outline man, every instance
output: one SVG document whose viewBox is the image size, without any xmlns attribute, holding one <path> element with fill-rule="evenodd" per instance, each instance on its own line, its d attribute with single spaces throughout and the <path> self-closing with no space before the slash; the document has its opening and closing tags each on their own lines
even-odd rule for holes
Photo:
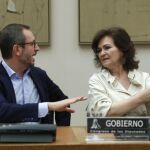
<svg viewBox="0 0 150 150">
<path fill-rule="evenodd" d="M 20 24 L 10 24 L 0 31 L 0 47 L 3 60 L 0 64 L 0 122 L 10 123 L 13 122 L 32 122 L 49 123 L 53 123 L 53 119 L 55 115 L 56 124 L 59 126 L 66 126 L 70 125 L 70 113 L 75 111 L 68 107 L 68 105 L 77 101 L 87 99 L 84 97 L 80 97 L 69 99 L 67 97 L 55 83 L 47 76 L 46 72 L 41 69 L 33 66 L 35 61 L 34 57 L 40 49 L 38 45 L 35 40 L 35 38 L 29 26 L 24 25 Z"/>
</svg>

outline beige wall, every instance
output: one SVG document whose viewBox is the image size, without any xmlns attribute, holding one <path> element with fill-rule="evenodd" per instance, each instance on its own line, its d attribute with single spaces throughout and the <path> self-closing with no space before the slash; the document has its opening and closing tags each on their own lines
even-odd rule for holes
<svg viewBox="0 0 150 150">
<path fill-rule="evenodd" d="M 83 95 L 87 96 L 88 86 L 88 80 L 91 75 L 95 70 L 93 63 L 93 56 L 89 46 L 80 47 L 78 43 L 78 0 L 51 0 L 51 43 L 50 47 L 41 47 L 41 51 L 39 53 L 36 57 L 36 64 L 41 67 L 47 70 L 48 75 L 52 78 L 55 83 L 57 83 L 64 92 L 66 94 L 70 97 L 73 97 Z M 85 110 L 88 102 L 80 102 L 77 104 L 73 104 L 71 107 L 75 108 L 76 113 L 72 114 L 72 125 L 86 125 L 86 115 Z"/>
<path fill-rule="evenodd" d="M 36 61 L 38 66 L 42 67 L 47 70 L 47 72 L 49 75 L 61 88 L 69 97 L 72 97 L 80 95 L 87 95 L 88 87 L 88 79 L 96 70 L 93 63 L 93 54 L 89 46 L 79 46 L 78 41 L 78 0 L 51 0 L 51 46 L 47 48 L 40 48 L 42 49 L 37 56 Z M 88 102 L 81 102 L 70 106 L 76 109 L 76 113 L 72 114 L 72 125 L 86 125 L 86 115 L 85 110 Z M 138 52 L 138 57 L 141 61 L 140 68 L 145 71 L 150 72 L 150 45 L 145 46 L 137 46 Z"/>
<path fill-rule="evenodd" d="M 48 74 L 54 82 L 58 84 L 63 91 L 70 97 L 78 96 L 83 95 L 87 96 L 88 86 L 88 79 L 96 70 L 93 63 L 93 55 L 90 46 L 79 46 L 78 41 L 78 0 L 51 0 L 51 34 L 50 32 L 51 40 L 51 46 L 47 47 L 41 47 L 41 50 L 36 57 L 36 65 L 41 67 L 46 70 Z M 87 101 L 85 102 L 80 102 L 71 106 L 76 109 L 76 113 L 72 114 L 72 126 L 79 125 L 86 125 L 86 114 L 85 110 L 87 105 Z M 138 57 L 141 61 L 140 65 L 140 69 L 144 71 L 150 72 L 150 44 L 145 46 L 137 46 L 137 51 Z"/>
</svg>

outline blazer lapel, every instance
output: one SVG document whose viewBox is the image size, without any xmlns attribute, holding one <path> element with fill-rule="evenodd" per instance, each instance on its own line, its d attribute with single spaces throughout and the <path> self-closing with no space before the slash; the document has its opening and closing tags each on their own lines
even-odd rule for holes
<svg viewBox="0 0 150 150">
<path fill-rule="evenodd" d="M 42 82 L 39 77 L 36 71 L 35 69 L 34 71 L 34 67 L 32 68 L 31 69 L 31 70 L 29 74 L 31 77 L 38 91 L 40 98 L 40 99 L 42 102 L 46 100 L 45 94 L 43 93 L 45 93 L 43 87 L 41 86 L 42 84 Z"/>
<path fill-rule="evenodd" d="M 6 89 L 7 95 L 7 97 L 8 95 L 7 100 L 10 102 L 16 103 L 16 98 L 13 86 L 11 80 L 6 71 L 2 64 L 0 64 L 0 80 L 3 84 L 4 88 Z"/>
</svg>

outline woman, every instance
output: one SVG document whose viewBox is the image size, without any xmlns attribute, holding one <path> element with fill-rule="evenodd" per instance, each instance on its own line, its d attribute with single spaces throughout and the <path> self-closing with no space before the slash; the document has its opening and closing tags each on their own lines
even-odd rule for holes
<svg viewBox="0 0 150 150">
<path fill-rule="evenodd" d="M 93 75 L 89 80 L 89 104 L 87 108 L 88 116 L 100 117 L 101 116 L 105 117 L 106 116 L 146 116 L 150 115 L 150 75 L 147 73 L 138 71 L 138 65 L 139 61 L 135 60 L 135 50 L 134 45 L 130 38 L 128 34 L 124 29 L 117 27 L 112 27 L 114 28 L 104 29 L 98 32 L 94 38 L 92 44 L 92 48 L 95 54 L 95 59 L 96 65 L 100 68 L 99 72 Z"/>
</svg>

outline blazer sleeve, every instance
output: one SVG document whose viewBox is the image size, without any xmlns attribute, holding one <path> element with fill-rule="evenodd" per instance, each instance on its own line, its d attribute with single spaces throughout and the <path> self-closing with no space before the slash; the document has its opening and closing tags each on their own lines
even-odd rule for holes
<svg viewBox="0 0 150 150">
<path fill-rule="evenodd" d="M 7 97 L 9 96 L 5 94 L 8 92 L 5 92 L 4 88 L 0 83 L 0 122 L 3 123 L 21 122 L 33 122 L 38 121 L 38 104 L 28 104 L 22 105 L 11 102 L 10 101 Z"/>
</svg>

